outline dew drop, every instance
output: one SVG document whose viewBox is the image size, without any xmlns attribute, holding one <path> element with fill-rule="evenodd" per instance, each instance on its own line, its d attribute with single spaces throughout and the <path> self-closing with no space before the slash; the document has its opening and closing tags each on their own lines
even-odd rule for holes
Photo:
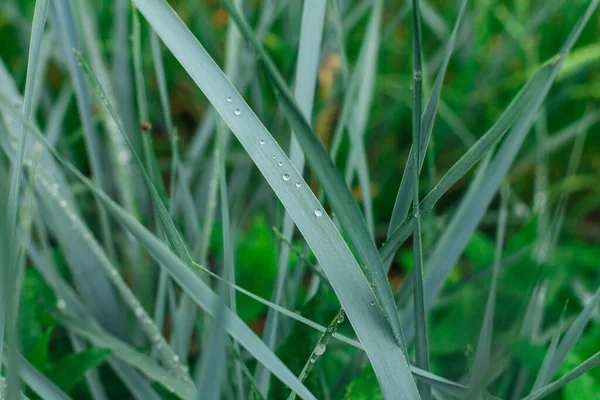
<svg viewBox="0 0 600 400">
<path fill-rule="evenodd" d="M 173 356 L 173 360 L 175 363 L 179 362 L 180 358 L 179 360 L 179 357 L 176 355 Z"/>
<path fill-rule="evenodd" d="M 290 179 L 290 175 L 286 173 L 287 174 L 283 174 L 282 177 L 282 179 L 285 181 L 289 181 Z"/>
<path fill-rule="evenodd" d="M 239 109 L 235 109 L 234 112 L 235 115 L 239 115 L 241 114 L 241 110 Z"/>
<path fill-rule="evenodd" d="M 281 161 L 280 161 L 276 164 L 278 164 L 278 166 L 282 167 L 283 166 L 283 162 Z"/>
<path fill-rule="evenodd" d="M 314 212 L 315 216 L 320 217 L 323 215 L 323 210 L 319 208 L 315 209 Z"/>
<path fill-rule="evenodd" d="M 61 200 L 59 204 L 60 204 L 60 206 L 64 208 L 65 206 L 66 208 L 67 204 L 66 200 Z"/>
<path fill-rule="evenodd" d="M 272 158 L 275 159 L 276 159 L 276 155 L 272 155 Z"/>
<path fill-rule="evenodd" d="M 66 303 L 63 299 L 59 299 L 57 302 L 57 308 L 60 310 L 64 310 L 66 307 Z"/>
<path fill-rule="evenodd" d="M 320 356 L 326 351 L 326 345 L 322 343 L 319 343 L 316 347 L 314 351 L 315 355 Z"/>
<path fill-rule="evenodd" d="M 370 306 L 373 306 L 371 307 L 375 306 L 375 302 L 373 301 L 371 301 Z"/>
<path fill-rule="evenodd" d="M 300 188 L 301 187 L 301 183 L 300 182 L 296 182 L 295 185 L 296 188 Z"/>
<path fill-rule="evenodd" d="M 338 324 L 340 324 L 344 322 L 345 318 L 343 314 L 341 314 L 338 318 Z"/>
<path fill-rule="evenodd" d="M 260 145 L 264 145 L 265 144 L 265 140 L 260 139 L 262 140 L 259 141 Z"/>
<path fill-rule="evenodd" d="M 415 218 L 419 218 L 420 216 L 420 212 L 419 214 L 418 212 L 414 214 L 414 216 Z"/>
<path fill-rule="evenodd" d="M 232 97 L 227 97 L 227 102 L 232 102 Z"/>
<path fill-rule="evenodd" d="M 313 364 L 315 363 L 315 359 L 314 358 L 310 358 L 309 361 L 312 365 Z"/>
</svg>

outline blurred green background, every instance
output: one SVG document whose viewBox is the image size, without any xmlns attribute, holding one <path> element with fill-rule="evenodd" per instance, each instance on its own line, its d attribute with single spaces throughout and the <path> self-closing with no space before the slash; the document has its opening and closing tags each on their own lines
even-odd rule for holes
<svg viewBox="0 0 600 400">
<path fill-rule="evenodd" d="M 546 344 L 564 310 L 566 322 L 571 320 L 600 283 L 600 206 L 600 143 L 598 121 L 600 117 L 600 13 L 596 12 L 580 37 L 507 178 L 511 186 L 509 225 L 499 286 L 494 342 L 496 350 L 494 362 L 506 376 L 496 382 L 496 393 L 509 394 L 522 365 L 539 370 Z M 463 153 L 490 128 L 534 70 L 557 53 L 588 1 L 471 0 L 449 68 L 421 182 L 422 195 L 426 194 Z M 411 70 L 410 11 L 405 1 L 386 1 L 381 46 L 378 53 L 376 85 L 365 138 L 372 187 L 378 245 L 383 243 L 411 142 Z M 448 379 L 459 380 L 469 371 L 483 315 L 494 254 L 495 202 L 454 270 L 430 321 L 430 346 L 433 370 Z M 278 235 L 271 229 L 281 222 L 281 208 L 273 198 L 246 212 L 253 203 L 252 189 L 237 199 L 236 265 L 239 284 L 262 297 L 269 299 L 277 272 Z M 83 399 L 86 395 L 81 380 L 73 382 L 61 375 L 61 363 L 95 366 L 105 354 L 87 354 L 85 361 L 65 359 L 66 336 L 39 304 L 51 296 L 33 269 L 28 269 L 22 307 L 27 322 L 23 334 L 25 355 L 35 364 L 61 379 Z M 210 106 L 175 59 L 163 51 L 171 109 L 180 138 L 181 151 L 185 154 Z M 326 22 L 323 56 L 320 63 L 316 101 L 312 121 L 324 144 L 329 145 L 342 103 L 343 59 L 326 33 L 333 28 Z M 34 0 L 3 0 L 0 6 L 0 56 L 20 87 L 24 89 L 30 26 Z M 216 0 L 174 0 L 171 4 L 219 65 L 223 63 L 228 16 Z M 423 0 L 423 33 L 426 94 L 431 88 L 458 11 L 458 1 Z M 294 72 L 299 30 L 298 4 L 287 4 L 262 40 L 285 77 L 291 78 Z M 264 72 L 258 66 L 257 77 L 245 95 L 259 117 L 282 144 L 289 141 L 289 131 Z M 170 162 L 169 140 L 162 118 L 146 33 L 142 44 L 154 145 L 167 185 Z M 369 1 L 352 0 L 347 2 L 344 19 L 346 56 L 351 67 L 354 63 L 367 25 Z M 472 174 L 467 175 L 437 204 L 434 215 L 424 221 L 424 248 L 425 254 L 451 216 Z M 295 328 L 277 351 L 294 372 L 299 372 L 319 335 L 304 327 Z M 75 102 L 70 100 L 59 147 L 83 170 L 89 172 Z M 52 106 L 69 80 L 63 68 L 51 58 L 42 79 L 46 89 L 37 119 L 42 127 L 47 126 Z M 539 343 L 519 339 L 519 328 L 531 293 L 545 296 L 544 318 Z M 95 12 L 104 56 L 110 63 L 120 49 L 113 47 L 113 0 L 88 1 Z M 565 220 L 557 244 L 540 255 L 535 251 L 540 230 L 549 229 L 549 220 L 562 194 L 570 194 Z M 563 374 L 598 350 L 600 339 L 600 314 L 595 312 L 591 323 L 562 369 Z M 367 368 L 349 382 L 339 382 L 338 398 L 373 399 L 380 397 L 373 374 Z M 551 396 L 556 399 L 596 398 L 600 392 L 600 371 L 594 371 Z M 300 307 L 304 315 L 326 324 L 339 307 L 333 293 L 322 287 L 317 297 Z M 319 374 L 333 380 L 351 351 L 327 354 L 307 382 L 314 393 L 320 393 Z M 393 289 L 399 289 L 412 265 L 412 247 L 410 239 L 397 255 L 390 274 Z M 236 141 L 227 161 L 233 171 L 239 165 L 248 165 L 247 185 L 263 190 L 262 179 Z M 244 300 L 237 311 L 258 333 L 262 332 L 267 307 Z M 581 161 L 575 174 L 565 179 L 575 137 L 587 134 Z M 214 223 L 210 259 L 222 258 L 220 221 Z M 245 6 L 246 15 L 256 27 L 264 1 L 248 0 Z M 344 165 L 349 149 L 346 137 L 337 165 Z M 274 398 L 283 398 L 287 392 L 275 382 Z M 358 199 L 361 193 L 356 181 L 352 189 Z M 306 296 L 306 281 L 297 297 Z M 49 355 L 41 350 L 51 342 Z M 311 178 L 311 185 L 316 192 L 318 184 Z M 292 265 L 299 257 L 293 252 Z"/>
</svg>

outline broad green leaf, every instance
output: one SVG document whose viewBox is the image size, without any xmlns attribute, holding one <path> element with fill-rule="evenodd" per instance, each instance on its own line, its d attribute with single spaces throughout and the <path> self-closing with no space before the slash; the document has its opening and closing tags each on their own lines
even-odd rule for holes
<svg viewBox="0 0 600 400">
<path fill-rule="evenodd" d="M 65 357 L 56 363 L 46 368 L 46 375 L 59 387 L 66 392 L 70 391 L 76 383 L 82 379 L 87 371 L 100 365 L 111 352 L 109 349 L 96 348 L 92 348 L 78 353 L 72 354 Z"/>
</svg>

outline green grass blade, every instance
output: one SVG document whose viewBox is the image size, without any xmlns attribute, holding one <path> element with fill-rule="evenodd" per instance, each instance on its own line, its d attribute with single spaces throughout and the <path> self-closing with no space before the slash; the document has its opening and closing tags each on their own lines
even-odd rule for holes
<svg viewBox="0 0 600 400">
<path fill-rule="evenodd" d="M 446 46 L 443 62 L 437 75 L 431 95 L 426 105 L 423 113 L 420 134 L 421 139 L 418 151 L 420 155 L 418 167 L 420 172 L 422 168 L 433 127 L 438 107 L 440 103 L 442 87 L 445 78 L 448 65 L 455 46 L 457 37 L 466 8 L 467 0 L 462 0 L 459 12 L 454 28 Z M 411 193 L 413 189 L 414 182 L 412 178 L 414 165 L 413 160 L 415 147 L 411 146 L 406 166 L 397 195 L 388 229 L 388 241 L 390 235 L 394 232 L 407 217 L 412 199 Z"/>
<path fill-rule="evenodd" d="M 359 209 L 343 179 L 332 162 L 319 138 L 302 114 L 273 62 L 257 39 L 247 22 L 232 6 L 230 0 L 222 0 L 223 4 L 240 29 L 244 36 L 256 50 L 268 73 L 271 82 L 278 92 L 280 103 L 303 149 L 309 163 L 326 193 L 336 215 L 353 248 L 357 252 L 364 272 L 385 318 L 390 325 L 395 339 L 400 346 L 402 342 L 402 330 L 387 277 L 373 241 L 361 215 Z M 351 319 L 351 311 L 344 307 L 348 313 Z M 404 374 L 408 379 L 408 371 Z M 217 109 L 217 104 L 211 101 Z"/>
<path fill-rule="evenodd" d="M 225 351 L 227 342 L 227 338 L 224 327 L 226 312 L 226 306 L 224 300 L 225 290 L 221 290 L 220 300 L 217 308 L 215 317 L 213 321 L 209 339 L 207 345 L 207 349 L 203 356 L 201 370 L 198 387 L 199 389 L 196 398 L 199 400 L 219 400 L 222 386 L 222 379 L 225 371 L 226 357 Z M 222 289 L 225 286 L 221 285 Z"/>
<path fill-rule="evenodd" d="M 560 389 L 568 383 L 576 379 L 596 367 L 600 364 L 600 352 L 595 354 L 586 360 L 567 374 L 556 381 L 542 387 L 522 399 L 523 400 L 535 400 L 545 398 L 550 394 Z"/>
<path fill-rule="evenodd" d="M 430 307 L 443 285 L 450 271 L 459 257 L 497 190 L 502 179 L 510 167 L 522 143 L 535 120 L 536 116 L 558 73 L 563 61 L 586 24 L 598 4 L 598 0 L 593 0 L 572 31 L 558 56 L 553 59 L 550 75 L 545 83 L 511 130 L 506 139 L 491 162 L 477 194 L 462 202 L 452 221 L 438 242 L 427 262 L 429 272 L 425 285 L 426 306 Z"/>
<path fill-rule="evenodd" d="M 217 297 L 211 289 L 182 261 L 177 257 L 159 240 L 111 199 L 91 181 L 84 176 L 71 164 L 67 161 L 54 149 L 50 147 L 44 137 L 34 125 L 27 123 L 28 128 L 35 133 L 37 137 L 52 153 L 56 159 L 72 173 L 92 192 L 111 214 L 116 219 L 138 240 L 161 265 L 169 269 L 169 272 L 185 291 L 206 311 L 211 315 L 215 315 L 217 304 Z M 289 370 L 239 318 L 228 310 L 226 320 L 226 330 L 259 361 L 267 365 L 271 372 L 296 391 L 305 399 L 315 399 Z M 10 103 L 0 96 L 1 103 L 10 109 Z M 380 327 L 383 322 L 381 318 L 377 323 Z"/>
<path fill-rule="evenodd" d="M 297 65 L 295 73 L 295 91 L 294 95 L 304 116 L 309 120 L 311 119 L 316 87 L 323 28 L 326 5 L 326 1 L 320 0 L 311 2 L 305 2 L 303 6 Z M 280 249 L 278 264 L 278 271 L 275 286 L 273 292 L 272 301 L 277 304 L 281 303 L 287 281 L 289 257 L 289 247 L 286 243 L 292 240 L 295 226 L 290 215 L 285 213 L 282 230 L 283 234 L 283 239 Z M 269 309 L 266 321 L 263 339 L 270 348 L 274 349 L 277 341 L 278 325 L 278 314 Z M 289 152 L 289 159 L 301 175 L 304 171 L 305 157 L 296 135 L 292 133 Z M 266 370 L 259 368 L 255 374 L 259 391 L 268 398 L 269 376 Z"/>
<path fill-rule="evenodd" d="M 340 310 L 335 316 L 328 326 L 326 331 L 319 337 L 318 342 L 304 366 L 299 376 L 300 381 L 303 382 L 306 378 L 318 360 L 325 352 L 328 344 L 338 327 L 344 320 L 344 311 Z M 296 393 L 292 391 L 287 400 L 295 400 L 296 396 Z"/>
<path fill-rule="evenodd" d="M 346 182 L 351 183 L 355 168 L 358 173 L 359 186 L 361 190 L 361 195 L 366 222 L 370 233 L 374 234 L 374 219 L 373 215 L 371 187 L 364 139 L 365 131 L 372 102 L 377 68 L 378 51 L 381 46 L 380 35 L 383 10 L 383 1 L 376 0 L 368 23 L 359 58 L 361 62 L 361 74 L 356 93 L 350 91 L 347 95 L 347 101 L 351 102 L 352 111 L 349 116 L 350 120 L 346 125 L 349 133 L 352 150 L 346 168 Z M 339 123 L 343 128 L 342 121 Z"/>
<path fill-rule="evenodd" d="M 496 302 L 497 284 L 499 274 L 507 220 L 508 187 L 501 191 L 501 201 L 496 234 L 496 245 L 494 259 L 492 281 L 488 296 L 483 322 L 480 332 L 473 364 L 469 387 L 471 388 L 468 396 L 477 396 L 481 390 L 485 388 L 485 382 L 490 364 L 492 348 L 492 340 Z"/>
<path fill-rule="evenodd" d="M 105 188 L 107 184 L 102 163 L 102 146 L 93 122 L 92 109 L 84 76 L 77 64 L 72 49 L 80 50 L 79 38 L 75 28 L 72 6 L 70 0 L 53 2 L 53 20 L 56 31 L 61 38 L 62 51 L 65 58 L 69 74 L 73 82 L 77 101 L 77 106 L 82 123 L 87 154 L 90 162 L 93 180 L 101 187 Z M 104 210 L 100 210 L 100 224 L 103 244 L 107 251 L 111 260 L 115 260 L 115 252 L 114 243 L 111 239 L 109 222 Z"/>
<path fill-rule="evenodd" d="M 553 64 L 547 64 L 532 76 L 525 86 L 518 93 L 499 119 L 446 173 L 436 185 L 421 202 L 420 208 L 422 217 L 427 215 L 442 196 L 472 168 L 502 137 L 534 99 L 542 87 L 550 78 Z M 410 234 L 412 227 L 412 217 L 408 216 L 388 238 L 385 244 L 380 250 L 381 258 L 386 266 L 390 263 L 396 252 Z"/>
<path fill-rule="evenodd" d="M 51 381 L 34 367 L 23 357 L 19 356 L 20 372 L 21 377 L 26 384 L 37 394 L 43 399 L 54 400 L 70 400 L 71 398 L 66 394 Z M 22 397 L 23 396 L 13 397 L 14 398 Z"/>
<path fill-rule="evenodd" d="M 20 338 L 18 334 L 21 285 L 22 281 L 21 276 L 24 269 L 23 249 L 18 236 L 18 212 L 19 208 L 22 168 L 28 133 L 27 127 L 22 123 L 17 159 L 13 162 L 10 186 L 3 188 L 2 203 L 8 208 L 0 211 L 3 215 L 0 222 L 3 226 L 4 250 L 0 256 L 2 263 L 0 275 L 2 281 L 2 320 L 0 338 L 0 347 L 4 346 L 3 334 L 6 328 L 6 342 L 8 346 L 7 379 L 6 398 L 15 398 L 19 396 L 20 390 L 20 382 L 19 377 L 20 361 L 18 353 L 20 346 Z M 35 79 L 38 72 L 38 65 L 41 41 L 45 26 L 48 8 L 47 0 L 36 1 L 29 48 L 24 100 L 23 105 L 23 118 L 29 121 L 32 117 L 32 104 L 35 86 Z M 4 361 L 2 351 L 0 351 L 0 366 Z M 4 196 L 8 188 L 8 199 Z M 29 240 L 28 236 L 23 240 Z"/>
<path fill-rule="evenodd" d="M 539 389 L 550 381 L 558 371 L 570 350 L 571 350 L 581 335 L 585 327 L 589 321 L 595 308 L 600 298 L 600 287 L 589 302 L 569 327 L 563 338 L 557 346 L 555 351 L 547 353 L 543 363 L 548 365 L 545 373 L 538 376 L 533 387 L 532 391 Z"/>
<path fill-rule="evenodd" d="M 96 347 L 110 349 L 113 356 L 130 365 L 135 367 L 144 373 L 149 378 L 163 385 L 182 399 L 188 399 L 192 398 L 195 391 L 194 386 L 187 380 L 172 375 L 158 365 L 149 357 L 140 353 L 134 348 L 122 341 L 90 323 L 86 321 L 75 318 L 67 314 L 62 315 L 57 315 L 57 319 L 72 331 L 92 342 Z"/>
<path fill-rule="evenodd" d="M 381 322 L 385 323 L 382 315 L 374 312 L 370 304 L 376 304 L 373 294 L 355 261 L 339 234 L 306 184 L 264 127 L 174 12 L 163 0 L 137 0 L 136 5 L 157 33 L 202 90 L 212 104 L 232 130 L 290 213 L 324 268 L 347 314 L 376 369 L 381 371 L 379 378 L 385 392 L 389 394 L 403 392 L 416 395 L 415 386 L 399 348 L 388 347 L 396 341 L 390 334 L 381 328 Z M 308 139 L 320 154 L 326 153 L 322 145 L 313 134 L 313 139 Z M 382 369 L 383 364 L 392 366 L 388 371 L 395 370 L 393 378 Z M 300 126 L 306 127 L 307 123 L 302 117 Z M 295 182 L 300 183 L 300 188 L 295 187 Z M 362 221 L 363 231 L 367 231 Z M 281 160 L 282 167 L 277 166 Z M 344 184 L 344 192 L 348 191 Z"/>
<path fill-rule="evenodd" d="M 413 242 L 413 264 L 414 268 L 413 279 L 414 297 L 413 301 L 415 320 L 415 342 L 416 366 L 425 371 L 429 371 L 430 367 L 429 358 L 429 347 L 427 335 L 427 316 L 424 304 L 423 281 L 423 252 L 422 247 L 419 187 L 420 160 L 425 158 L 421 155 L 422 127 L 422 98 L 423 80 L 421 38 L 421 25 L 420 4 L 419 0 L 412 0 L 412 22 L 411 26 L 412 48 L 413 100 L 412 127 L 412 141 L 415 151 L 412 161 L 412 185 L 414 209 L 413 214 L 414 219 Z M 417 386 L 422 399 L 431 400 L 431 389 L 427 382 L 418 379 Z"/>
</svg>

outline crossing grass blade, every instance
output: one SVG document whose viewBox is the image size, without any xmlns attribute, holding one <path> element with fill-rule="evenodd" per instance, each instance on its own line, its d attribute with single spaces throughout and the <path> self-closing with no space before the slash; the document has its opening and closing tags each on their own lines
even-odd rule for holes
<svg viewBox="0 0 600 400">
<path fill-rule="evenodd" d="M 26 384 L 37 394 L 43 399 L 56 400 L 70 400 L 72 399 L 51 381 L 34 367 L 23 357 L 19 355 L 20 373 L 21 377 Z M 19 395 L 12 398 L 18 398 L 27 399 L 20 392 Z"/>
<path fill-rule="evenodd" d="M 57 319 L 72 331 L 85 338 L 100 348 L 110 349 L 113 356 L 130 365 L 135 367 L 141 371 L 148 377 L 164 386 L 174 393 L 179 397 L 183 399 L 191 399 L 195 391 L 194 387 L 189 381 L 172 375 L 158 365 L 149 357 L 139 352 L 134 348 L 122 341 L 86 321 L 74 318 L 68 314 L 57 314 Z"/>
<path fill-rule="evenodd" d="M 451 35 L 446 46 L 443 62 L 436 77 L 432 92 L 423 112 L 418 152 L 420 153 L 418 167 L 420 172 L 424 162 L 428 144 L 431 136 L 438 107 L 440 103 L 442 88 L 448 65 L 455 46 L 457 37 L 466 8 L 467 0 L 463 0 Z M 411 146 L 408 158 L 397 195 L 388 229 L 388 238 L 399 226 L 406 219 L 412 199 L 414 166 L 413 160 L 415 147 Z"/>
<path fill-rule="evenodd" d="M 291 215 L 324 268 L 344 308 L 376 370 L 385 392 L 394 395 L 402 392 L 417 396 L 414 382 L 408 371 L 408 366 L 394 338 L 381 324 L 385 319 L 371 307 L 370 303 L 377 304 L 369 286 L 351 253 L 332 223 L 302 178 L 248 106 L 174 12 L 163 0 L 137 0 L 135 4 L 165 44 L 170 49 L 232 130 Z M 293 124 L 294 131 L 300 136 L 298 127 L 312 134 L 306 142 L 318 153 L 311 153 L 311 157 L 328 161 L 324 165 L 332 171 L 344 188 L 343 193 L 350 193 L 328 158 L 322 145 L 304 118 L 297 110 L 291 114 L 297 116 L 299 124 Z M 249 27 L 237 24 L 245 37 L 249 32 Z M 384 280 L 391 299 L 391 292 L 385 276 L 382 272 L 378 278 Z M 358 229 L 368 234 L 362 218 Z M 387 374 L 383 365 L 391 365 Z M 388 373 L 395 369 L 394 378 Z M 351 208 L 357 210 L 353 199 Z M 296 181 L 301 184 L 298 189 L 295 185 Z M 369 236 L 369 246 L 374 246 Z M 292 98 L 286 90 L 286 98 Z M 303 146 L 308 157 L 307 147 Z"/>
<path fill-rule="evenodd" d="M 330 159 L 321 141 L 304 116 L 287 88 L 285 82 L 271 59 L 256 37 L 248 23 L 232 6 L 230 0 L 221 0 L 224 6 L 239 28 L 242 34 L 246 38 L 256 51 L 265 68 L 271 83 L 275 88 L 282 108 L 302 147 L 313 172 L 316 176 L 326 194 L 336 216 L 353 249 L 357 252 L 360 264 L 384 316 L 391 328 L 394 337 L 399 346 L 403 346 L 402 330 L 387 277 L 373 241 L 359 209 L 343 179 Z M 350 320 L 352 312 L 344 307 L 348 313 Z M 408 376 L 406 368 L 403 375 Z"/>
<path fill-rule="evenodd" d="M 568 383 L 576 379 L 596 367 L 600 364 L 600 351 L 586 360 L 561 378 L 534 391 L 530 394 L 521 400 L 536 400 L 541 399 L 560 389 Z"/>
<path fill-rule="evenodd" d="M 585 12 L 571 32 L 560 52 L 550 63 L 551 67 L 549 76 L 510 132 L 491 162 L 480 187 L 476 194 L 462 202 L 449 226 L 444 232 L 426 263 L 428 272 L 425 284 L 425 304 L 430 307 L 443 285 L 450 271 L 459 257 L 497 190 L 504 176 L 507 172 L 535 120 L 537 114 L 556 77 L 565 58 L 599 3 L 595 0 L 590 3 Z"/>
<path fill-rule="evenodd" d="M 32 124 L 25 121 L 29 130 L 35 133 L 37 138 L 52 154 L 57 160 L 94 194 L 112 216 L 128 230 L 139 241 L 161 266 L 168 269 L 171 275 L 195 302 L 211 315 L 215 315 L 218 303 L 216 294 L 179 258 L 172 253 L 160 240 L 134 219 L 91 181 L 82 174 L 53 148 L 48 143 L 40 131 Z M 228 333 L 243 346 L 260 362 L 266 365 L 272 373 L 297 392 L 303 399 L 315 399 L 312 395 L 274 354 L 236 315 L 227 310 L 226 322 L 225 327 Z M 4 104 L 5 108 L 12 109 L 10 103 L 0 95 L 0 104 Z M 384 322 L 380 319 L 376 323 L 380 326 Z M 20 117 L 17 113 L 13 113 L 16 118 Z M 389 337 L 388 338 L 387 344 L 390 345 Z M 179 362 L 178 358 L 173 361 Z"/>
<path fill-rule="evenodd" d="M 545 83 L 550 79 L 553 63 L 547 63 L 533 75 L 527 83 L 518 93 L 495 124 L 448 170 L 433 189 L 425 196 L 420 205 L 421 215 L 425 216 L 431 211 L 439 199 L 475 165 L 499 141 L 534 99 Z M 411 234 L 413 218 L 409 216 L 393 232 L 380 250 L 380 256 L 386 266 L 390 263 L 398 249 Z"/>
</svg>

